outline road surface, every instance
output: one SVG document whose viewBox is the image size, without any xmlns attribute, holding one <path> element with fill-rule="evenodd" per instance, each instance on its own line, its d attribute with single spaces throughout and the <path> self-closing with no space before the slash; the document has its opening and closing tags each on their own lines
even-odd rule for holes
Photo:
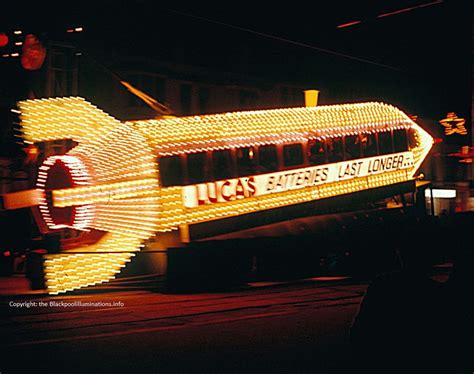
<svg viewBox="0 0 474 374">
<path fill-rule="evenodd" d="M 314 279 L 280 284 L 272 283 L 252 283 L 242 288 L 226 292 L 168 295 L 150 289 L 124 290 L 107 289 L 84 292 L 80 294 L 51 297 L 7 297 L 2 299 L 2 315 L 6 316 L 1 321 L 2 338 L 1 349 L 3 357 L 0 368 L 1 374 L 31 372 L 72 373 L 120 373 L 124 372 L 185 373 L 320 373 L 341 372 L 351 365 L 348 337 L 349 328 L 367 284 L 347 280 L 325 281 Z"/>
</svg>

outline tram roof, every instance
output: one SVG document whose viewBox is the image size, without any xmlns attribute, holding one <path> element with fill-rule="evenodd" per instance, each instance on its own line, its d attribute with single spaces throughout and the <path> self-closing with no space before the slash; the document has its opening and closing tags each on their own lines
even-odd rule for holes
<svg viewBox="0 0 474 374">
<path fill-rule="evenodd" d="M 165 154 L 181 153 L 185 151 L 195 151 L 226 148 L 230 145 L 239 146 L 244 146 L 301 141 L 309 138 L 328 137 L 374 131 L 382 131 L 394 128 L 403 128 L 411 126 L 413 122 L 407 115 L 397 108 L 388 104 L 377 102 L 360 103 L 320 106 L 232 112 L 216 114 L 133 121 L 128 122 L 146 134 L 154 147 L 158 148 L 158 152 Z"/>
<path fill-rule="evenodd" d="M 67 97 L 29 100 L 18 103 L 21 113 L 23 135 L 26 141 L 31 142 L 48 141 L 69 138 L 79 142 L 96 142 L 99 138 L 108 137 L 111 131 L 120 135 L 128 132 L 133 128 L 143 135 L 158 154 L 174 154 L 228 148 L 234 146 L 244 146 L 296 142 L 319 137 L 327 137 L 408 127 L 416 125 L 404 112 L 391 105 L 378 102 L 372 102 L 319 106 L 231 112 L 224 113 L 121 122 L 80 97 Z"/>
</svg>

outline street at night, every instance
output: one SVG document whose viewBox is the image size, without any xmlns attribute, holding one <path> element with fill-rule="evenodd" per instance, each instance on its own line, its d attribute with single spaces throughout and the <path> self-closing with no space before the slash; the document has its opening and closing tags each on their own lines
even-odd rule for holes
<svg viewBox="0 0 474 374">
<path fill-rule="evenodd" d="M 0 374 L 33 373 L 173 373 L 456 374 L 474 374 L 474 257 L 472 231 L 474 224 L 474 157 L 472 73 L 472 10 L 467 1 L 433 0 L 404 0 L 385 2 L 337 0 L 309 5 L 299 4 L 162 4 L 151 0 L 85 1 L 63 4 L 3 4 L 0 13 L 0 357 Z"/>
<path fill-rule="evenodd" d="M 222 373 L 227 372 L 330 372 L 350 364 L 348 337 L 349 327 L 365 288 L 364 284 L 329 281 L 309 280 L 292 284 L 276 285 L 256 283 L 246 289 L 227 292 L 178 295 L 166 295 L 148 291 L 115 291 L 106 289 L 81 295 L 52 298 L 15 298 L 1 306 L 4 314 L 9 314 L 8 322 L 2 321 L 2 356 L 2 372 L 9 373 L 23 372 L 22 366 L 27 364 L 39 371 L 64 372 L 159 372 L 163 373 L 208 372 Z M 73 302 L 90 303 L 121 303 L 120 306 L 103 306 L 97 307 L 73 306 Z M 34 304 L 30 308 L 18 306 L 26 300 Z M 20 356 L 29 358 L 21 361 Z"/>
<path fill-rule="evenodd" d="M 222 288 L 217 291 L 204 291 L 170 293 L 163 290 L 163 280 L 151 277 L 131 277 L 117 280 L 105 285 L 59 296 L 46 296 L 43 290 L 30 291 L 28 282 L 21 274 L 11 278 L 3 278 L 0 284 L 2 295 L 2 315 L 6 317 L 2 322 L 2 372 L 9 373 L 25 372 L 23 365 L 31 365 L 41 372 L 78 373 L 93 371 L 100 373 L 125 372 L 200 373 L 245 373 L 252 372 L 275 373 L 340 373 L 356 369 L 359 359 L 350 343 L 350 329 L 371 279 L 347 276 L 318 276 L 302 279 L 262 279 Z M 431 278 L 443 286 L 452 272 L 452 261 L 440 259 L 430 272 Z M 459 235 L 460 244 L 466 240 L 463 224 L 455 220 L 449 224 L 438 224 L 437 229 Z M 438 247 L 432 238 L 427 240 L 434 252 L 450 235 L 444 234 L 438 236 Z M 455 362 L 446 372 L 463 373 L 464 369 Z M 467 284 L 462 288 L 463 296 L 468 301 L 470 288 Z M 439 321 L 439 326 L 433 326 L 435 336 L 442 330 L 444 321 Z M 406 305 L 410 313 L 417 314 L 416 306 Z M 444 347 L 447 343 L 439 333 L 439 345 Z M 391 245 L 378 249 L 385 252 Z M 383 372 L 389 372 L 391 367 L 386 367 Z"/>
</svg>

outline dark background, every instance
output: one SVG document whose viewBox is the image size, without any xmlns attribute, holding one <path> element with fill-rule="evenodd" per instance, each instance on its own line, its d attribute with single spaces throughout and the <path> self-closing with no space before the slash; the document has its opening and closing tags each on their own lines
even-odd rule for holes
<svg viewBox="0 0 474 374">
<path fill-rule="evenodd" d="M 113 65 L 128 57 L 147 57 L 168 62 L 198 66 L 281 82 L 293 82 L 321 90 L 321 103 L 346 102 L 371 100 L 388 101 L 410 113 L 439 120 L 450 110 L 467 119 L 470 127 L 472 46 L 472 15 L 470 2 L 438 0 L 370 1 L 345 1 L 315 2 L 311 5 L 289 3 L 261 5 L 238 2 L 228 2 L 211 6 L 201 3 L 187 6 L 182 3 L 164 3 L 145 0 L 125 1 L 36 2 L 31 4 L 13 3 L 2 5 L 0 16 L 0 32 L 21 29 L 25 33 L 34 33 L 44 40 L 62 40 L 77 45 L 105 66 Z M 18 60 L 2 59 L 0 63 L 0 98 L 4 107 L 28 96 L 26 86 L 32 73 L 23 71 Z M 83 33 L 66 33 L 67 29 L 78 26 L 84 27 Z M 340 29 L 336 26 L 353 21 L 362 21 L 356 25 Z M 378 16 L 403 9 L 408 10 L 384 17 Z"/>
</svg>

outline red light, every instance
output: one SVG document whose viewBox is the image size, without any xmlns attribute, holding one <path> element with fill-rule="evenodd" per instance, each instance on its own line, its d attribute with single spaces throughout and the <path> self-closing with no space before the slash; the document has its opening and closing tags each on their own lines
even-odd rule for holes
<svg viewBox="0 0 474 374">
<path fill-rule="evenodd" d="M 45 59 L 46 55 L 46 48 L 44 47 L 36 36 L 30 34 L 26 36 L 23 46 L 23 53 L 21 59 L 21 63 L 24 69 L 29 70 L 37 70 L 41 68 Z"/>
<path fill-rule="evenodd" d="M 0 47 L 3 47 L 7 45 L 9 41 L 9 40 L 8 36 L 5 33 L 1 33 L 0 36 Z"/>
<path fill-rule="evenodd" d="M 2 254 L 6 257 L 7 257 L 11 256 L 11 252 L 10 251 L 6 251 Z"/>
<path fill-rule="evenodd" d="M 432 2 L 414 6 L 412 7 L 405 8 L 398 10 L 381 14 L 376 17 L 378 18 L 382 18 L 384 17 L 396 15 L 401 13 L 408 12 L 413 10 L 422 8 L 433 5 L 442 3 L 444 1 L 442 0 L 437 0 Z"/>
<path fill-rule="evenodd" d="M 352 21 L 354 22 L 349 22 L 344 24 L 338 25 L 337 28 L 343 28 L 359 24 L 362 22 L 360 21 Z"/>
</svg>

